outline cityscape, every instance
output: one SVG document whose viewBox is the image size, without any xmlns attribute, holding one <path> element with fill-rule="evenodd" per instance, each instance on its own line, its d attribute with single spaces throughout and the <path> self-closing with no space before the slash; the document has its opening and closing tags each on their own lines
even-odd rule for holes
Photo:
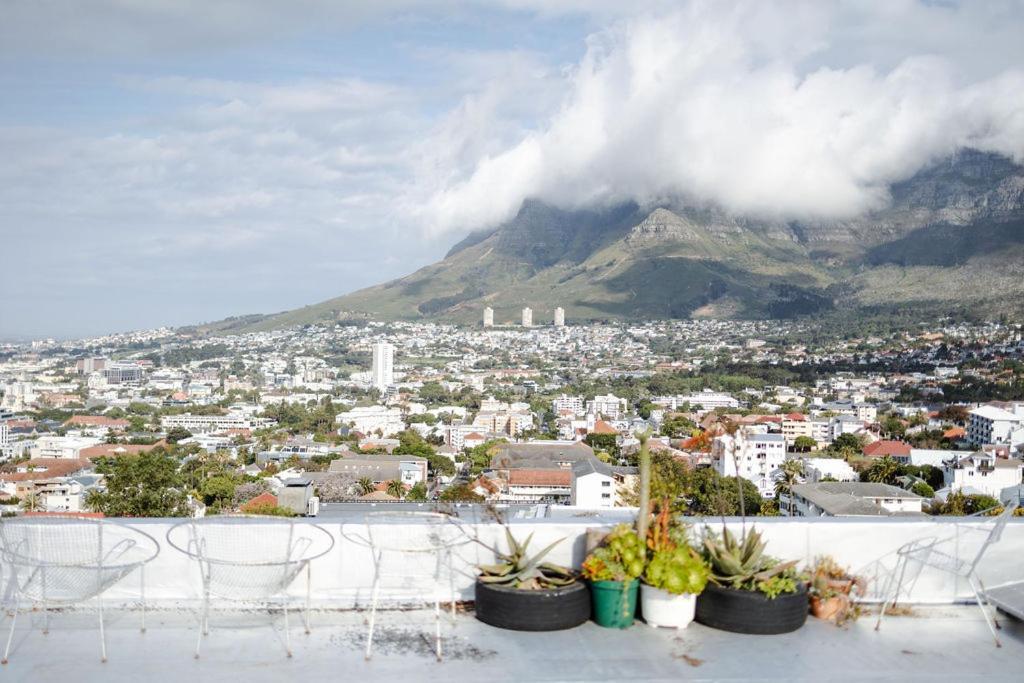
<svg viewBox="0 0 1024 683">
<path fill-rule="evenodd" d="M 698 681 L 1020 681 L 1024 667 L 1024 0 L 641 0 L 631 3 L 567 0 L 372 2 L 352 0 L 158 2 L 10 0 L 0 8 L 0 352 L 0 679 L 15 681 L 364 680 L 571 683 Z"/>
</svg>

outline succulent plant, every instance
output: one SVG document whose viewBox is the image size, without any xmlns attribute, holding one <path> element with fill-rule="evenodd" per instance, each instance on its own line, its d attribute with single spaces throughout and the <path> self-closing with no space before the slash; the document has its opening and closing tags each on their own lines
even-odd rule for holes
<svg viewBox="0 0 1024 683">
<path fill-rule="evenodd" d="M 563 539 L 554 542 L 533 556 L 528 555 L 528 548 L 533 534 L 529 535 L 523 543 L 519 543 L 508 528 L 505 528 L 509 551 L 505 553 L 495 551 L 500 563 L 479 566 L 480 573 L 477 580 L 487 584 L 506 586 L 522 590 L 545 590 L 570 585 L 576 581 L 576 573 L 569 569 L 552 563 L 541 562 L 543 558 Z"/>
<path fill-rule="evenodd" d="M 665 505 L 660 510 L 649 530 L 647 539 L 648 561 L 644 574 L 644 581 L 649 585 L 677 595 L 686 593 L 695 594 L 702 592 L 710 576 L 710 571 L 706 562 L 690 545 L 687 527 L 679 523 L 670 510 L 669 506 Z"/>
<path fill-rule="evenodd" d="M 644 573 L 646 550 L 639 536 L 630 524 L 619 524 L 604 540 L 602 546 L 592 551 L 583 564 L 583 575 L 593 581 L 631 581 L 640 577 Z"/>
<path fill-rule="evenodd" d="M 772 597 L 781 592 L 795 592 L 798 584 L 793 576 L 796 562 L 780 562 L 765 554 L 766 543 L 762 540 L 760 532 L 751 529 L 738 539 L 726 527 L 720 537 L 706 528 L 703 541 L 704 554 L 711 567 L 711 580 L 718 585 L 747 590 L 759 590 Z M 793 578 L 793 581 L 781 581 L 782 578 Z"/>
</svg>

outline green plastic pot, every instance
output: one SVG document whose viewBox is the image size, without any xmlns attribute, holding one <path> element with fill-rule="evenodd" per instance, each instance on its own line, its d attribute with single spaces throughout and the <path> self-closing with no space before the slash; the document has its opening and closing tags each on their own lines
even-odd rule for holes
<svg viewBox="0 0 1024 683">
<path fill-rule="evenodd" d="M 627 583 L 619 581 L 596 581 L 591 583 L 591 590 L 594 622 L 603 627 L 624 629 L 630 627 L 633 623 L 636 609 L 639 584 L 639 580 L 633 580 Z"/>
</svg>

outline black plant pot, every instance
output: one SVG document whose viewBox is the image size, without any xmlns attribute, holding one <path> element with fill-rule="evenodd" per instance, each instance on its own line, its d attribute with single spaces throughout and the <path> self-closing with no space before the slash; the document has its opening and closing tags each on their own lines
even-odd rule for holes
<svg viewBox="0 0 1024 683">
<path fill-rule="evenodd" d="M 704 591 L 697 597 L 695 621 L 713 628 L 737 633 L 765 635 L 787 633 L 799 629 L 806 621 L 809 609 L 806 585 L 799 583 L 797 593 L 782 594 L 771 600 L 759 591 L 739 590 L 708 583 Z"/>
<path fill-rule="evenodd" d="M 568 586 L 547 590 L 521 590 L 477 582 L 475 586 L 475 605 L 476 617 L 482 622 L 501 628 L 523 631 L 552 631 L 572 628 L 588 621 L 591 613 L 591 600 L 588 586 L 582 580 Z"/>
</svg>

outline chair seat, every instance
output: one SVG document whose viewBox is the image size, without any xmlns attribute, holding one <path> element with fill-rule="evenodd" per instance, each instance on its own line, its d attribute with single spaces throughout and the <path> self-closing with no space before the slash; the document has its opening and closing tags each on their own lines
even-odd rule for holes
<svg viewBox="0 0 1024 683">
<path fill-rule="evenodd" d="M 918 562 L 925 566 L 960 576 L 965 577 L 971 572 L 971 564 L 965 561 L 945 552 L 932 548 L 925 548 L 906 554 L 909 560 Z"/>
</svg>

